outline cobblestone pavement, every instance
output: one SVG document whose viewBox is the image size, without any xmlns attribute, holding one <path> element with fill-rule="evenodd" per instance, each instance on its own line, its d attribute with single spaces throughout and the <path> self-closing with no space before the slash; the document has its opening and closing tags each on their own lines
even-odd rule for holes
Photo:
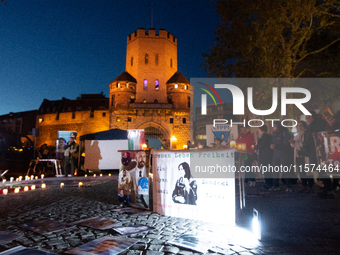
<svg viewBox="0 0 340 255">
<path fill-rule="evenodd" d="M 197 253 L 168 244 L 167 241 L 179 236 L 192 229 L 202 230 L 213 233 L 220 238 L 223 238 L 224 242 L 207 253 L 210 254 L 340 254 L 340 222 L 339 218 L 340 200 L 338 192 L 333 199 L 320 198 L 315 194 L 298 193 L 297 190 L 301 187 L 295 186 L 292 193 L 287 193 L 283 190 L 275 192 L 264 191 L 259 184 L 255 187 L 247 187 L 246 208 L 237 212 L 238 224 L 243 228 L 218 226 L 198 221 L 163 216 L 150 212 L 131 215 L 121 214 L 111 210 L 118 208 L 117 193 L 117 176 L 107 177 L 88 178 L 84 182 L 84 178 L 55 178 L 51 180 L 46 179 L 47 188 L 28 191 L 17 194 L 0 195 L 0 231 L 7 231 L 23 235 L 10 243 L 0 245 L 0 252 L 19 245 L 60 254 L 70 249 L 106 235 L 119 235 L 112 230 L 98 230 L 78 225 L 74 227 L 50 234 L 42 235 L 20 228 L 20 224 L 36 220 L 51 219 L 70 223 L 82 219 L 92 217 L 100 217 L 118 219 L 124 226 L 132 224 L 143 224 L 155 227 L 155 230 L 127 236 L 139 239 L 140 241 L 122 254 L 163 255 L 169 254 L 192 255 Z M 263 239 L 259 242 L 253 239 L 248 231 L 253 207 L 260 213 L 263 224 Z M 78 189 L 78 181 L 83 181 L 84 186 Z M 60 182 L 64 182 L 66 187 L 60 188 Z M 318 187 L 313 190 L 318 193 Z M 41 181 L 35 181 L 38 185 Z"/>
</svg>

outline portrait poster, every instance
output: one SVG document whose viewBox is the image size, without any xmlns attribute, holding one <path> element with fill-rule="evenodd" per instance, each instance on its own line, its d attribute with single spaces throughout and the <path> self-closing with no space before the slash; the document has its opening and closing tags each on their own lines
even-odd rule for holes
<svg viewBox="0 0 340 255">
<path fill-rule="evenodd" d="M 212 238 L 211 234 L 208 233 L 203 231 L 194 230 L 187 233 L 185 233 L 179 237 L 167 242 L 167 243 L 180 247 L 188 249 L 199 252 L 204 254 L 205 253 L 212 247 Z"/>
<path fill-rule="evenodd" d="M 43 251 L 35 249 L 27 248 L 23 246 L 17 246 L 15 247 L 10 249 L 2 252 L 0 252 L 0 255 L 53 255 L 56 253 L 52 253 L 45 251 Z"/>
<path fill-rule="evenodd" d="M 132 225 L 124 227 L 113 228 L 116 232 L 122 235 L 128 235 L 142 232 L 147 231 L 153 230 L 156 228 L 140 224 L 136 224 L 138 225 Z"/>
<path fill-rule="evenodd" d="M 119 173 L 118 178 L 118 198 L 121 205 L 130 206 L 135 207 L 133 208 L 149 209 L 149 180 L 150 150 L 138 150 L 134 151 L 128 150 L 121 150 L 121 161 Z"/>
<path fill-rule="evenodd" d="M 323 132 L 314 133 L 314 138 L 316 150 L 318 161 L 320 165 L 316 166 L 313 170 L 311 166 L 309 166 L 309 171 L 318 172 L 319 176 L 326 175 L 340 175 L 340 130 L 335 131 Z"/>
<path fill-rule="evenodd" d="M 77 221 L 71 224 L 73 225 L 73 224 L 90 227 L 96 229 L 103 230 L 110 229 L 120 224 L 121 223 L 117 220 L 109 219 L 109 218 L 91 217 L 93 218 L 89 218 Z"/>
<path fill-rule="evenodd" d="M 165 150 L 154 150 L 153 159 L 153 211 L 162 215 L 176 217 L 186 218 L 229 225 L 235 225 L 235 173 L 233 172 L 236 168 L 234 158 L 236 149 L 214 149 L 216 150 L 205 149 L 201 150 L 179 150 L 175 151 Z"/>
<path fill-rule="evenodd" d="M 56 159 L 63 160 L 64 156 L 64 151 L 63 146 L 66 145 L 67 142 L 69 142 L 71 134 L 73 134 L 75 137 L 75 142 L 78 143 L 77 138 L 77 131 L 58 131 L 56 145 Z"/>
<path fill-rule="evenodd" d="M 48 219 L 44 220 L 35 220 L 31 222 L 18 225 L 22 228 L 41 234 L 47 234 L 63 230 L 64 229 L 71 227 L 68 223 L 64 222 L 56 221 Z"/>
<path fill-rule="evenodd" d="M 0 244 L 5 244 L 10 242 L 16 239 L 17 238 L 23 236 L 19 234 L 6 231 L 0 231 Z"/>
<path fill-rule="evenodd" d="M 215 127 L 212 125 L 206 125 L 206 143 L 208 147 L 216 147 L 216 140 L 219 139 L 220 141 L 221 146 L 225 147 L 229 147 L 229 144 L 231 140 L 235 140 L 238 136 L 238 130 L 237 125 L 232 126 L 227 124 L 223 124 L 225 125 L 216 125 Z"/>
<path fill-rule="evenodd" d="M 78 247 L 72 249 L 65 252 L 66 254 L 70 254 L 85 255 L 90 254 L 111 255 L 118 254 L 127 249 L 133 245 L 138 242 L 138 239 L 124 237 L 112 236 L 105 236 L 98 239 L 96 239 Z"/>
</svg>

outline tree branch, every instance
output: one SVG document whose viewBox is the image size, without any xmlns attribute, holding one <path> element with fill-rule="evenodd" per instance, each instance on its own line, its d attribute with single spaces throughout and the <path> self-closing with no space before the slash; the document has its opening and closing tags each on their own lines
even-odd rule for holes
<svg viewBox="0 0 340 255">
<path fill-rule="evenodd" d="M 340 38 L 339 38 L 335 40 L 329 44 L 324 47 L 320 49 L 309 53 L 297 60 L 296 62 L 299 62 L 304 59 L 308 56 L 314 54 L 316 54 L 326 49 L 335 43 L 339 41 L 340 41 Z"/>
<path fill-rule="evenodd" d="M 340 15 L 336 14 L 329 13 L 325 11 L 322 11 L 320 12 L 326 15 L 330 15 L 328 16 L 340 18 Z"/>
</svg>

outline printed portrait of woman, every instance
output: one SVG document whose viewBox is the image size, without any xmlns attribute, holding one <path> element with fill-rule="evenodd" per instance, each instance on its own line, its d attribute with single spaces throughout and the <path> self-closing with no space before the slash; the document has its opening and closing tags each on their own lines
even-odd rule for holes
<svg viewBox="0 0 340 255">
<path fill-rule="evenodd" d="M 191 177 L 190 168 L 188 164 L 189 163 L 183 162 L 178 167 L 180 177 L 177 181 L 172 195 L 172 198 L 175 203 L 194 205 L 196 205 L 197 197 L 197 182 Z"/>
</svg>

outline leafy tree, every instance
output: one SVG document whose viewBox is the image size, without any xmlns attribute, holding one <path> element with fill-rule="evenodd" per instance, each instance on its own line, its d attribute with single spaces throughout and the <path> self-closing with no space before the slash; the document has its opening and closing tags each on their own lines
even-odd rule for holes
<svg viewBox="0 0 340 255">
<path fill-rule="evenodd" d="M 340 0 L 217 0 L 216 9 L 220 17 L 220 26 L 216 31 L 215 44 L 208 54 L 203 54 L 204 59 L 203 66 L 210 74 L 217 77 L 256 78 L 277 78 L 320 77 L 333 77 L 340 76 L 339 68 L 340 64 L 339 52 L 340 44 Z M 258 96 L 254 95 L 254 104 L 260 109 L 268 109 L 271 104 L 271 91 L 268 86 L 259 84 L 257 88 Z M 288 82 L 279 86 L 293 86 L 293 82 Z"/>
</svg>

